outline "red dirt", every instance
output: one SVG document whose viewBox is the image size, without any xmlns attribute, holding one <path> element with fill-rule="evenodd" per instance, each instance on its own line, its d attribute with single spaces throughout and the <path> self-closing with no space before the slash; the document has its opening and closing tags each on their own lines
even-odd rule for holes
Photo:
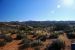
<svg viewBox="0 0 75 50">
<path fill-rule="evenodd" d="M 71 40 L 67 38 L 66 33 L 64 33 L 65 41 L 66 47 L 65 45 L 65 50 L 71 50 Z"/>
<path fill-rule="evenodd" d="M 18 50 L 19 45 L 18 44 L 22 41 L 20 40 L 13 40 L 12 42 L 8 43 L 3 47 L 0 47 L 0 50 Z M 65 42 L 66 46 L 65 45 L 65 50 L 71 50 L 71 40 L 67 38 L 66 33 L 63 34 L 65 35 L 61 35 L 65 38 L 63 38 Z M 44 50 L 46 46 L 47 46 L 52 43 L 52 40 L 50 39 L 46 39 L 46 41 L 42 43 L 45 44 L 39 48 L 42 50 Z M 30 47 L 28 48 L 27 49 L 27 50 L 34 50 L 34 49 Z M 16 37 L 15 33 L 13 36 L 12 34 L 12 38 Z M 29 37 L 29 40 L 32 36 L 31 34 Z M 26 50 L 26 49 L 25 49 L 25 50 Z"/>
</svg>

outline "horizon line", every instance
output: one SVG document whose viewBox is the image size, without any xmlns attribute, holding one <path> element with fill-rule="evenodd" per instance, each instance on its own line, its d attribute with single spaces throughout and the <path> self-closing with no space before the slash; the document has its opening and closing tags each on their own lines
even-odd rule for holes
<svg viewBox="0 0 75 50">
<path fill-rule="evenodd" d="M 56 22 L 63 21 L 61 22 L 73 21 L 75 22 L 75 20 L 29 20 L 23 21 L 19 21 L 13 20 L 15 21 L 0 21 L 1 22 L 22 22 L 33 21 L 39 21 L 37 22 L 42 21 L 58 21 Z"/>
</svg>

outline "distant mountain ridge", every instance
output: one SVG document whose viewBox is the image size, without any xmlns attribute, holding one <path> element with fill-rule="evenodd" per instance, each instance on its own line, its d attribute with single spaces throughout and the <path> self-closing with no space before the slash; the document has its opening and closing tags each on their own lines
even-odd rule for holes
<svg viewBox="0 0 75 50">
<path fill-rule="evenodd" d="M 75 21 L 25 21 L 21 22 L 17 21 L 12 21 L 8 22 L 0 22 L 0 23 L 11 24 L 15 24 L 20 25 L 18 24 L 23 25 L 50 25 L 59 24 L 63 25 L 63 24 L 67 25 L 65 24 L 71 25 L 75 25 Z"/>
</svg>

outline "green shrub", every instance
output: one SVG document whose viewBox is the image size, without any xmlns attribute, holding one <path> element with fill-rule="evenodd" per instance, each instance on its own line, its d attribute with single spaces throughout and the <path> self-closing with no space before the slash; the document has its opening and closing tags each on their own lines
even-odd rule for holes
<svg viewBox="0 0 75 50">
<path fill-rule="evenodd" d="M 0 41 L 0 47 L 4 47 L 2 46 L 6 45 L 6 41 Z"/>
<path fill-rule="evenodd" d="M 69 33 L 67 33 L 67 37 L 70 39 L 75 39 L 75 34 L 71 32 Z"/>
<path fill-rule="evenodd" d="M 16 39 L 19 40 L 23 39 L 25 35 L 22 33 L 18 33 Z"/>
<path fill-rule="evenodd" d="M 32 42 L 28 39 L 26 39 L 24 38 L 19 44 L 19 45 L 28 43 Z"/>
<path fill-rule="evenodd" d="M 5 38 L 6 42 L 11 42 L 13 40 L 10 36 L 6 36 Z"/>
<path fill-rule="evenodd" d="M 19 48 L 19 50 L 22 50 L 27 48 L 31 46 L 30 45 L 29 43 L 26 43 L 22 44 Z"/>
<path fill-rule="evenodd" d="M 43 43 L 39 40 L 35 40 L 31 43 L 31 47 L 35 47 L 43 45 L 41 44 Z"/>
<path fill-rule="evenodd" d="M 57 33 L 52 33 L 49 38 L 54 39 L 55 38 L 59 38 L 57 37 L 61 34 Z"/>
<path fill-rule="evenodd" d="M 20 44 L 19 42 L 20 48 L 19 46 L 19 50 L 22 50 L 27 48 L 30 47 L 30 43 L 31 41 L 27 39 L 23 39 L 21 42 Z"/>
<path fill-rule="evenodd" d="M 34 50 L 40 50 L 40 48 L 39 47 L 35 47 Z"/>
<path fill-rule="evenodd" d="M 52 41 L 54 42 L 45 49 L 48 50 L 61 50 L 62 47 L 64 50 L 65 44 L 65 43 L 59 40 L 55 40 L 57 41 Z"/>
<path fill-rule="evenodd" d="M 35 39 L 39 40 L 38 39 L 42 41 L 46 41 L 47 38 L 44 34 L 43 36 L 39 36 Z"/>
</svg>

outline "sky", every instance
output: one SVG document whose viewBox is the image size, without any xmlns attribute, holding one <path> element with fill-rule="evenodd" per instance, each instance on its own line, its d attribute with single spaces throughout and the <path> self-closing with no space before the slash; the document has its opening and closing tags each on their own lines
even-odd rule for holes
<svg viewBox="0 0 75 50">
<path fill-rule="evenodd" d="M 47 21 L 45 20 L 50 21 L 65 21 L 70 20 L 74 21 L 75 19 L 75 5 L 74 7 L 75 3 L 75 0 L 0 0 L 0 21 L 26 21 L 30 20 L 37 21 Z"/>
</svg>

